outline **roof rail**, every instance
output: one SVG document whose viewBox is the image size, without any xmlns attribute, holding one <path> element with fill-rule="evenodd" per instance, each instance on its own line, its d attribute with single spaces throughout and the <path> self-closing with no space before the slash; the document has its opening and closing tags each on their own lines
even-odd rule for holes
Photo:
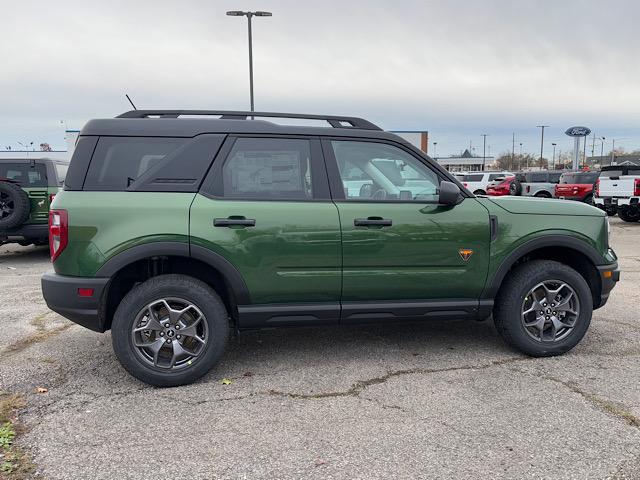
<svg viewBox="0 0 640 480">
<path fill-rule="evenodd" d="M 210 116 L 219 115 L 221 119 L 225 119 L 246 120 L 250 117 L 265 117 L 282 118 L 301 119 L 322 120 L 327 121 L 333 128 L 353 128 L 369 130 L 382 130 L 380 127 L 364 119 L 356 117 L 304 114 L 265 112 L 231 111 L 204 110 L 131 110 L 117 116 L 116 118 L 148 118 L 152 117 L 165 118 L 176 118 L 186 115 L 205 115 Z"/>
</svg>

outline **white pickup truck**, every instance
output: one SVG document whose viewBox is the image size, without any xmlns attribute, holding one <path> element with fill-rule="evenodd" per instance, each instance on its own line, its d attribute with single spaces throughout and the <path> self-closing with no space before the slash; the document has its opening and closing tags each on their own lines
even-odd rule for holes
<svg viewBox="0 0 640 480">
<path fill-rule="evenodd" d="M 630 222 L 636 222 L 640 220 L 640 166 L 628 166 L 611 166 L 603 167 L 596 182 L 594 190 L 594 204 L 611 215 L 617 214 L 623 221 Z"/>
</svg>

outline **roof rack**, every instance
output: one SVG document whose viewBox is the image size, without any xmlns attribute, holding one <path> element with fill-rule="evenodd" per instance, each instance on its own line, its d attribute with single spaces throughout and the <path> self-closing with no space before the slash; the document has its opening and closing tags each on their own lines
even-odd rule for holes
<svg viewBox="0 0 640 480">
<path fill-rule="evenodd" d="M 323 120 L 327 122 L 334 128 L 354 128 L 368 130 L 382 130 L 380 127 L 364 119 L 356 117 L 305 114 L 262 112 L 234 111 L 200 110 L 131 110 L 117 116 L 116 118 L 178 118 L 185 115 L 196 115 L 210 116 L 219 115 L 221 119 L 247 120 L 250 117 L 264 117 L 283 118 L 300 119 Z"/>
</svg>

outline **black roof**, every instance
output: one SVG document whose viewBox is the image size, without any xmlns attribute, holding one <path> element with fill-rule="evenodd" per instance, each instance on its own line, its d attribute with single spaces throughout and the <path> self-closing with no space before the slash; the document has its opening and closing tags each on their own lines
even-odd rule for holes
<svg viewBox="0 0 640 480">
<path fill-rule="evenodd" d="M 90 120 L 81 131 L 79 135 L 144 136 L 153 136 L 192 137 L 200 134 L 211 133 L 276 134 L 375 138 L 392 140 L 407 144 L 404 139 L 391 133 L 382 131 L 379 127 L 362 118 L 326 115 L 316 115 L 264 112 L 211 111 L 198 110 L 133 110 L 113 119 L 100 119 Z M 327 127 L 282 125 L 250 117 L 271 117 L 318 120 L 327 120 Z M 178 118 L 182 115 L 195 116 L 208 116 L 205 118 Z M 219 118 L 208 118 L 211 116 L 219 116 Z"/>
</svg>

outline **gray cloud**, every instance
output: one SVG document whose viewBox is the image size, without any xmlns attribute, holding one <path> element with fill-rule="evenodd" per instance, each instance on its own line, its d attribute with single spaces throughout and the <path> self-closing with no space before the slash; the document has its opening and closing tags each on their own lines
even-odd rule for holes
<svg viewBox="0 0 640 480">
<path fill-rule="evenodd" d="M 447 2 L 395 1 L 309 2 L 291 1 L 52 1 L 25 1 L 0 4 L 3 20 L 0 84 L 0 145 L 28 139 L 62 145 L 61 118 L 78 129 L 89 118 L 113 116 L 129 108 L 123 95 L 127 91 L 142 108 L 247 108 L 246 20 L 223 15 L 229 9 L 270 9 L 275 16 L 254 20 L 256 109 L 363 115 L 389 129 L 428 129 L 441 154 L 456 152 L 471 140 L 478 145 L 481 133 L 488 132 L 493 153 L 510 148 L 512 130 L 531 152 L 536 151 L 537 123 L 551 124 L 548 139 L 570 149 L 570 140 L 561 133 L 571 124 L 586 124 L 607 137 L 618 136 L 628 148 L 640 148 L 640 105 L 638 44 L 635 20 L 640 17 L 640 3 L 633 1 L 451 1 Z"/>
</svg>

